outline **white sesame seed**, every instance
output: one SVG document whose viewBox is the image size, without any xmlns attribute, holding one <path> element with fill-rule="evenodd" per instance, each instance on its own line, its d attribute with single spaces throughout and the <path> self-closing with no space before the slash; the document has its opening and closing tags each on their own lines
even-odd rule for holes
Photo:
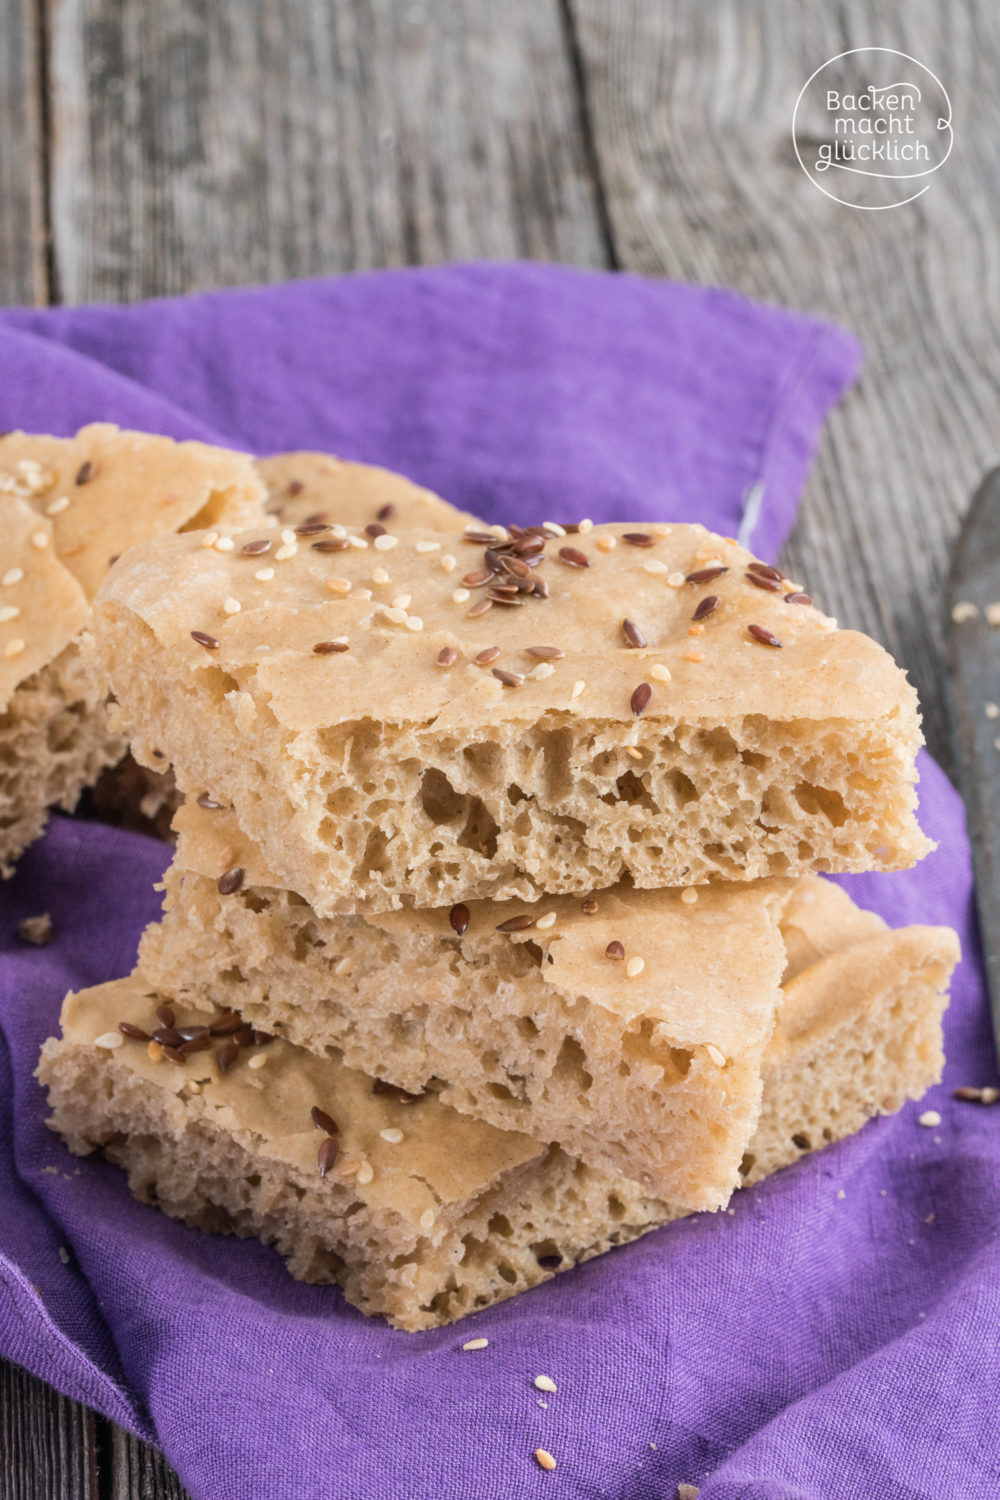
<svg viewBox="0 0 1000 1500">
<path fill-rule="evenodd" d="M 994 749 L 1000 751 L 1000 737 L 996 737 L 998 738 L 994 738 L 993 745 Z"/>
<path fill-rule="evenodd" d="M 424 624 L 422 617 L 411 615 L 405 619 L 406 628 L 414 632 L 418 632 L 423 630 Z"/>
<path fill-rule="evenodd" d="M 593 521 L 589 519 L 583 519 L 578 524 L 578 532 L 583 535 L 588 534 L 593 528 Z"/>
<path fill-rule="evenodd" d="M 536 928 L 542 930 L 547 930 L 554 926 L 557 919 L 557 913 L 552 911 L 538 918 L 535 924 Z"/>
<path fill-rule="evenodd" d="M 266 567 L 256 571 L 254 576 L 257 581 L 266 582 L 274 579 L 274 568 Z"/>
<path fill-rule="evenodd" d="M 399 1144 L 404 1139 L 402 1130 L 395 1128 L 386 1128 L 379 1132 L 381 1139 L 391 1144 Z"/>
<path fill-rule="evenodd" d="M 556 1393 L 558 1388 L 555 1382 L 547 1375 L 541 1374 L 534 1377 L 534 1384 L 537 1389 L 552 1393 Z"/>
<path fill-rule="evenodd" d="M 405 609 L 395 607 L 390 607 L 385 610 L 385 615 L 388 620 L 396 624 L 405 624 L 407 618 Z"/>
<path fill-rule="evenodd" d="M 530 679 L 541 680 L 546 678 L 554 674 L 555 669 L 551 662 L 542 662 L 527 674 Z"/>
<path fill-rule="evenodd" d="M 384 533 L 374 538 L 374 546 L 377 551 L 390 551 L 398 545 L 399 538 L 389 533 Z"/>
<path fill-rule="evenodd" d="M 325 586 L 328 590 L 336 595 L 345 595 L 350 592 L 352 585 L 350 580 L 342 577 L 333 577 L 325 580 Z"/>
<path fill-rule="evenodd" d="M 701 663 L 704 659 L 704 653 L 699 650 L 687 650 L 682 653 L 682 659 L 692 663 Z"/>
<path fill-rule="evenodd" d="M 408 593 L 404 593 L 392 598 L 392 607 L 406 610 L 411 602 L 412 595 Z"/>
<path fill-rule="evenodd" d="M 681 893 L 681 900 L 686 904 L 694 904 L 698 899 L 698 891 L 693 887 L 687 887 Z"/>
<path fill-rule="evenodd" d="M 537 1461 L 542 1468 L 549 1471 L 555 1470 L 557 1465 L 554 1457 L 546 1450 L 540 1447 L 535 1450 L 535 1456 Z"/>
<path fill-rule="evenodd" d="M 646 574 L 653 575 L 666 575 L 669 571 L 667 565 L 660 560 L 656 559 L 650 559 L 642 562 L 642 569 Z"/>
<path fill-rule="evenodd" d="M 358 550 L 367 549 L 369 544 L 366 539 L 356 535 L 350 535 L 347 539 L 350 546 Z"/>
<path fill-rule="evenodd" d="M 951 613 L 952 620 L 958 624 L 964 623 L 978 616 L 979 612 L 976 604 L 966 601 L 958 601 L 953 607 Z"/>
<path fill-rule="evenodd" d="M 542 523 L 544 530 L 557 537 L 565 537 L 567 533 L 563 527 L 557 523 L 546 521 Z"/>
<path fill-rule="evenodd" d="M 1000 707 L 994 702 L 990 701 L 985 704 L 985 715 L 987 719 L 993 720 L 1000 717 Z M 3 618 L 3 612 L 0 610 L 0 618 Z"/>
<path fill-rule="evenodd" d="M 219 533 L 216 531 L 209 531 L 203 536 L 201 544 L 203 548 L 208 549 L 213 547 L 219 538 Z"/>
<path fill-rule="evenodd" d="M 671 674 L 668 667 L 660 663 L 655 663 L 649 669 L 649 675 L 654 680 L 663 683 L 671 681 Z"/>
<path fill-rule="evenodd" d="M 357 1176 L 357 1181 L 362 1185 L 367 1185 L 372 1182 L 374 1175 L 374 1169 L 368 1161 L 362 1161 L 358 1167 Z"/>
<path fill-rule="evenodd" d="M 440 550 L 441 545 L 439 542 L 425 540 L 416 542 L 415 549 L 418 554 L 425 554 L 434 552 Z"/>
<path fill-rule="evenodd" d="M 645 965 L 645 960 L 637 956 L 627 960 L 625 967 L 626 976 L 631 979 L 636 977 L 643 972 Z"/>
<path fill-rule="evenodd" d="M 923 1112 L 918 1118 L 917 1124 L 929 1128 L 933 1128 L 941 1125 L 942 1121 L 942 1117 L 938 1111 L 930 1109 Z"/>
<path fill-rule="evenodd" d="M 227 596 L 223 603 L 223 610 L 228 615 L 237 615 L 241 610 L 242 606 L 240 602 L 232 596 Z"/>
<path fill-rule="evenodd" d="M 453 555 L 449 554 L 443 554 L 440 560 L 441 570 L 447 574 L 453 573 L 457 565 L 457 561 Z"/>
<path fill-rule="evenodd" d="M 672 526 L 664 524 L 651 525 L 649 529 L 655 536 L 662 537 L 669 536 L 672 532 Z"/>
<path fill-rule="evenodd" d="M 576 699 L 582 694 L 585 689 L 586 685 L 585 681 L 581 679 L 575 682 L 571 691 L 571 698 Z"/>
<path fill-rule="evenodd" d="M 215 544 L 215 550 L 221 553 L 233 551 L 235 547 L 235 543 L 232 537 L 228 536 L 220 536 Z"/>
<path fill-rule="evenodd" d="M 488 1347 L 489 1340 L 484 1337 L 471 1339 L 462 1345 L 463 1351 L 470 1351 L 479 1350 Z"/>
<path fill-rule="evenodd" d="M 347 538 L 347 531 L 345 526 L 339 523 L 331 524 L 330 529 L 333 537 L 342 540 Z"/>
<path fill-rule="evenodd" d="M 709 1058 L 717 1068 L 725 1067 L 726 1059 L 724 1052 L 714 1044 L 708 1042 L 706 1049 Z"/>
<path fill-rule="evenodd" d="M 17 567 L 13 567 L 5 571 L 0 579 L 0 583 L 4 586 L 12 586 L 22 580 L 24 576 L 23 568 Z"/>
<path fill-rule="evenodd" d="M 392 581 L 389 574 L 383 567 L 378 567 L 373 570 L 372 577 L 372 582 L 377 585 L 384 585 Z"/>
<path fill-rule="evenodd" d="M 281 561 L 288 560 L 297 554 L 298 548 L 295 543 L 284 545 L 275 551 L 274 556 L 275 561 Z"/>
<path fill-rule="evenodd" d="M 95 1038 L 94 1045 L 104 1050 L 115 1050 L 123 1045 L 124 1039 L 122 1033 L 116 1031 L 102 1034 Z"/>
<path fill-rule="evenodd" d="M 10 605 L 0 608 L 0 624 L 9 622 L 17 618 L 20 613 L 20 609 L 18 606 Z"/>
<path fill-rule="evenodd" d="M 45 508 L 45 514 L 51 517 L 62 513 L 70 506 L 70 498 L 66 496 L 61 496 L 50 502 Z"/>
<path fill-rule="evenodd" d="M 47 547 L 49 543 L 49 533 L 44 530 L 38 530 L 30 534 L 30 543 L 37 549 L 41 550 Z"/>
<path fill-rule="evenodd" d="M 4 658 L 11 659 L 21 654 L 25 650 L 26 642 L 21 638 L 14 638 L 4 647 L 3 654 Z"/>
<path fill-rule="evenodd" d="M 996 627 L 1000 626 L 1000 601 L 988 604 L 985 609 L 985 616 L 988 624 L 992 627 Z"/>
<path fill-rule="evenodd" d="M 680 572 L 676 571 L 668 574 L 666 581 L 668 585 L 673 588 L 678 588 L 682 587 L 685 581 L 685 575 Z"/>
<path fill-rule="evenodd" d="M 421 1229 L 426 1231 L 431 1229 L 435 1222 L 435 1212 L 431 1209 L 427 1209 L 421 1214 L 419 1222 Z"/>
<path fill-rule="evenodd" d="M 263 1052 L 257 1052 L 248 1060 L 248 1067 L 253 1070 L 259 1070 L 265 1067 L 267 1063 L 267 1054 Z"/>
<path fill-rule="evenodd" d="M 202 1085 L 196 1080 L 192 1079 L 187 1082 L 186 1087 L 188 1092 L 192 1095 L 200 1095 L 202 1092 Z"/>
<path fill-rule="evenodd" d="M 284 528 L 280 533 L 282 543 L 289 545 L 295 545 L 297 542 L 297 537 L 295 531 L 290 528 Z"/>
<path fill-rule="evenodd" d="M 466 589 L 461 588 L 456 590 L 451 594 L 452 602 L 459 605 L 465 603 L 470 597 L 470 592 Z"/>
<path fill-rule="evenodd" d="M 358 602 L 370 602 L 373 596 L 371 590 L 366 588 L 360 588 L 354 591 L 353 597 Z"/>
<path fill-rule="evenodd" d="M 596 545 L 599 550 L 605 553 L 611 552 L 617 544 L 617 538 L 612 535 L 600 535 L 596 541 Z"/>
</svg>

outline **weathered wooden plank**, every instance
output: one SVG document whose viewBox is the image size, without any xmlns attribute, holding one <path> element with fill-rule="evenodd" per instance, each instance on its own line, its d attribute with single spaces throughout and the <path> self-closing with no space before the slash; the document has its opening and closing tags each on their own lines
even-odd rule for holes
<svg viewBox="0 0 1000 1500">
<path fill-rule="evenodd" d="M 513 0 L 502 7 L 460 0 L 445 7 L 380 0 L 317 5 L 301 0 L 273 0 L 262 7 L 224 0 L 207 7 L 193 0 L 60 0 L 50 16 L 53 88 L 52 205 L 59 282 L 64 300 L 129 299 L 206 287 L 374 267 L 488 256 L 555 258 L 596 265 L 606 261 L 600 218 L 580 132 L 574 80 L 557 0 Z"/>
<path fill-rule="evenodd" d="M 102 1492 L 102 1500 L 188 1500 L 188 1494 L 162 1455 L 119 1428 L 113 1428 L 111 1432 L 109 1481 Z"/>
<path fill-rule="evenodd" d="M 0 1498 L 8 1500 L 99 1500 L 95 1431 L 96 1418 L 87 1409 L 57 1394 L 52 1388 L 12 1365 L 0 1362 Z"/>
<path fill-rule="evenodd" d="M 48 301 L 43 169 L 42 108 L 39 46 L 41 31 L 36 5 L 29 0 L 0 0 L 0 205 L 0 304 L 43 303 Z"/>
<path fill-rule="evenodd" d="M 731 0 L 707 6 L 696 0 L 568 0 L 586 84 L 588 111 L 616 256 L 626 268 L 657 275 L 733 285 L 753 296 L 829 315 L 857 331 L 869 353 L 861 384 L 833 417 L 787 555 L 788 565 L 834 615 L 880 638 L 908 669 L 922 696 L 928 742 L 947 766 L 952 763 L 939 685 L 944 667 L 940 595 L 949 546 L 979 473 L 997 456 L 996 395 L 1000 355 L 1000 101 L 992 74 L 1000 43 L 1000 10 L 971 0 L 944 8 L 930 0 L 887 8 L 871 0 L 805 6 L 795 0 L 750 6 Z M 957 140 L 953 156 L 918 203 L 872 214 L 829 201 L 805 178 L 791 147 L 791 118 L 798 93 L 815 68 L 846 49 L 874 44 L 907 52 L 939 73 L 952 99 Z"/>
</svg>

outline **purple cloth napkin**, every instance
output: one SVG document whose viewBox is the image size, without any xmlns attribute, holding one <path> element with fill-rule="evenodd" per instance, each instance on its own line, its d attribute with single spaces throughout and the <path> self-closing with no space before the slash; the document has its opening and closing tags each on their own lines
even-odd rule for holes
<svg viewBox="0 0 1000 1500">
<path fill-rule="evenodd" d="M 952 1102 L 946 1085 L 927 1099 L 944 1117 L 940 1129 L 920 1128 L 913 1106 L 737 1197 L 733 1212 L 681 1221 L 454 1328 L 407 1336 L 360 1317 L 334 1289 L 297 1286 L 275 1254 L 254 1243 L 199 1235 L 130 1200 L 120 1172 L 97 1159 L 75 1160 L 47 1130 L 33 1067 L 65 991 L 127 973 L 142 925 L 157 915 L 166 849 L 142 838 L 58 817 L 0 894 L 0 1054 L 5 1102 L 0 1156 L 0 1351 L 163 1447 L 196 1500 L 453 1500 L 561 1496 L 669 1500 L 678 1482 L 700 1484 L 703 1500 L 842 1500 L 998 1494 L 1000 1114 Z M 856 370 L 857 346 L 838 330 L 721 292 L 541 267 L 480 266 L 369 275 L 140 306 L 0 313 L 0 425 L 66 432 L 97 418 L 270 450 L 311 445 L 398 467 L 489 518 L 695 518 L 735 534 L 749 490 L 764 486 L 754 549 L 773 556 L 786 534 L 821 419 Z M 949 922 L 966 948 L 948 1018 L 948 1084 L 992 1081 L 991 1051 L 970 913 L 971 879 L 960 803 L 940 771 L 924 761 L 921 820 L 942 847 L 913 873 L 854 879 L 852 893 L 893 922 Z M 18 919 L 50 910 L 56 939 L 41 951 L 18 943 Z M 541 1445 L 557 1456 L 557 1472 L 543 1474 L 531 1455 Z M 489 1349 L 463 1354 L 462 1342 L 482 1334 Z M 559 1390 L 545 1396 L 531 1382 L 544 1372 Z"/>
</svg>

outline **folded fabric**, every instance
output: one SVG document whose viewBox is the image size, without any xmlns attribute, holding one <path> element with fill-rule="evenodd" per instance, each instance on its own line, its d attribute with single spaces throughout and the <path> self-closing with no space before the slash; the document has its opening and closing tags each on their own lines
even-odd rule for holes
<svg viewBox="0 0 1000 1500">
<path fill-rule="evenodd" d="M 252 1242 L 206 1238 L 131 1200 L 118 1169 L 97 1160 L 75 1161 L 44 1127 L 45 1102 L 32 1073 L 65 993 L 129 973 L 142 927 L 157 916 L 167 850 L 134 836 L 58 818 L 1 892 L 2 1097 L 8 1101 L 0 1164 L 0 1349 L 163 1447 L 195 1500 L 329 1500 L 329 1496 L 537 1496 L 539 1484 L 558 1483 L 566 1494 L 624 1500 L 668 1496 L 678 1482 L 701 1484 L 703 1500 L 853 1500 L 864 1489 L 884 1500 L 932 1500 L 959 1483 L 971 1500 L 996 1492 L 992 1438 L 1000 1381 L 989 1353 L 1000 1332 L 1000 1156 L 993 1112 L 931 1093 L 943 1125 L 922 1129 L 914 1106 L 741 1195 L 734 1212 L 683 1220 L 478 1317 L 463 1328 L 403 1336 L 354 1314 L 336 1289 L 294 1284 L 277 1255 Z M 265 451 L 324 449 L 398 468 L 474 514 L 529 520 L 540 512 L 636 521 L 695 519 L 735 536 L 748 492 L 765 485 L 753 550 L 773 559 L 787 530 L 821 417 L 855 369 L 856 346 L 837 331 L 721 292 L 516 265 L 403 272 L 117 308 L 0 313 L 0 426 L 69 433 L 93 418 Z M 941 847 L 913 872 L 850 879 L 853 897 L 894 924 L 943 921 L 959 929 L 964 951 L 946 1021 L 947 1085 L 990 1083 L 993 1063 L 969 906 L 971 886 L 960 804 L 944 777 L 924 759 L 920 822 Z M 43 949 L 19 942 L 18 921 L 50 911 L 55 938 Z M 558 1457 L 557 1473 L 541 1475 L 531 1454 L 540 1445 Z M 542 1373 L 559 1387 L 546 1395 L 531 1384 Z M 461 1351 L 475 1334 L 490 1340 L 486 1350 Z"/>
</svg>

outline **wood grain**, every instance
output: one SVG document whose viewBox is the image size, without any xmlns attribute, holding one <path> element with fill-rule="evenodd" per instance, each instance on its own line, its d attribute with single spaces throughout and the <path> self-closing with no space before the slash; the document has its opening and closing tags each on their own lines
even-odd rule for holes
<svg viewBox="0 0 1000 1500">
<path fill-rule="evenodd" d="M 136 1439 L 124 1430 L 115 1427 L 111 1429 L 110 1448 L 109 1481 L 102 1489 L 102 1500 L 188 1500 L 188 1493 L 182 1486 L 162 1454 Z"/>
<path fill-rule="evenodd" d="M 943 644 L 940 597 L 950 542 L 977 478 L 997 453 L 1000 353 L 1000 99 L 993 70 L 1000 47 L 1000 8 L 975 0 L 945 7 L 929 0 L 889 8 L 868 0 L 802 6 L 798 0 L 772 0 L 766 7 L 725 0 L 708 7 L 696 0 L 568 0 L 587 86 L 588 110 L 616 259 L 629 270 L 736 286 L 750 295 L 827 315 L 857 331 L 867 348 L 862 382 L 832 418 L 787 555 L 788 567 L 839 620 L 880 638 L 908 669 L 921 694 L 928 744 L 949 768 L 952 762 L 942 703 Z M 815 68 L 844 49 L 877 44 L 910 53 L 940 74 L 952 98 L 957 142 L 953 156 L 918 203 L 870 214 L 829 201 L 806 179 L 793 154 L 790 125 L 797 94 Z"/>
<path fill-rule="evenodd" d="M 443 6 L 375 0 L 320 5 L 291 0 L 249 6 L 245 0 L 157 0 L 62 0 L 51 12 L 53 100 L 52 207 L 59 281 L 64 301 L 126 300 L 205 287 L 450 259 L 527 256 L 602 265 L 606 258 L 596 198 L 580 133 L 573 73 L 556 0 L 511 0 L 502 7 L 461 0 Z"/>
<path fill-rule="evenodd" d="M 49 300 L 46 255 L 43 122 L 39 45 L 41 38 L 41 17 L 31 0 L 0 0 L 0 229 L 0 304 L 43 303 Z"/>
<path fill-rule="evenodd" d="M 97 1465 L 96 1426 L 98 1420 L 89 1410 L 65 1398 L 23 1370 L 0 1361 L 0 1500 L 99 1500 Z"/>
</svg>

